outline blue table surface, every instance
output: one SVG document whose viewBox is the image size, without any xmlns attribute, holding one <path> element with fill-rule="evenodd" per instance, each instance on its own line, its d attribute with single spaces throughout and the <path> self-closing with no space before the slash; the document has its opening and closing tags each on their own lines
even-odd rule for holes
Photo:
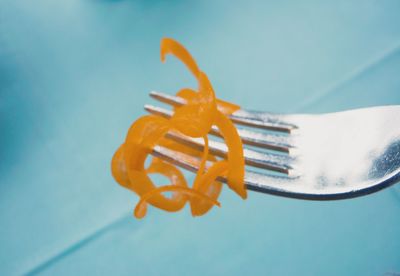
<svg viewBox="0 0 400 276">
<path fill-rule="evenodd" d="M 383 275 L 400 271 L 400 188 L 393 187 L 366 197 L 334 202 L 309 202 L 253 193 L 244 202 L 227 188 L 220 198 L 223 207 L 213 209 L 206 217 L 192 218 L 187 207 L 180 213 L 170 214 L 151 208 L 144 220 L 135 220 L 131 214 L 138 197 L 116 184 L 110 174 L 110 159 L 134 119 L 144 114 L 143 105 L 152 102 L 147 95 L 150 89 L 174 93 L 180 88 L 195 85 L 195 81 L 178 61 L 170 58 L 165 65 L 159 61 L 159 41 L 166 36 L 178 39 L 192 52 L 201 67 L 210 77 L 218 96 L 251 109 L 281 112 L 328 112 L 359 107 L 400 103 L 400 1 L 224 1 L 183 1 L 83 0 L 51 1 L 0 0 L 0 275 L 36 274 L 45 275 L 365 275 Z"/>
</svg>

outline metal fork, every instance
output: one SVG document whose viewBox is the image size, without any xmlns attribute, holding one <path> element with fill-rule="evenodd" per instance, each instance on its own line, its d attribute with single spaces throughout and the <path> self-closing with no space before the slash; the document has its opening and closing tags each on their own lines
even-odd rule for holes
<svg viewBox="0 0 400 276">
<path fill-rule="evenodd" d="M 304 114 L 278 114 L 239 110 L 229 117 L 238 126 L 238 132 L 245 146 L 244 151 L 246 167 L 245 184 L 248 190 L 293 198 L 312 200 L 331 200 L 351 198 L 373 193 L 400 181 L 400 106 L 380 106 L 318 115 Z M 153 155 L 193 172 L 198 170 L 198 159 L 184 153 L 174 151 L 157 145 L 153 150 Z M 167 137 L 178 142 L 199 150 L 203 149 L 203 140 L 187 137 L 174 132 L 168 132 Z M 151 92 L 150 96 L 164 103 L 175 106 L 180 106 L 186 103 L 184 99 L 157 92 Z M 226 157 L 227 147 L 221 142 L 210 139 L 210 151 L 217 156 Z M 145 109 L 150 113 L 168 118 L 173 114 L 170 110 L 146 104 Z M 218 129 L 213 127 L 209 133 L 215 136 L 220 136 Z M 218 177 L 219 181 L 226 182 L 225 177 Z"/>
</svg>

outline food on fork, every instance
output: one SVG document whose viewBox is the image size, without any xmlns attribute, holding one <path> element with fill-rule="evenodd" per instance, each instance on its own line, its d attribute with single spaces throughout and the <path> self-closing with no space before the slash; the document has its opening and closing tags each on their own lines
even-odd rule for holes
<svg viewBox="0 0 400 276">
<path fill-rule="evenodd" d="M 124 187 L 136 193 L 141 198 L 134 211 L 135 218 L 141 218 L 146 215 L 147 204 L 171 212 L 180 211 L 188 201 L 191 209 L 192 216 L 200 216 L 205 214 L 215 205 L 221 206 L 217 200 L 222 188 L 222 184 L 216 180 L 218 176 L 226 176 L 229 187 L 244 199 L 248 196 L 244 183 L 244 175 L 245 169 L 242 142 L 234 125 L 228 116 L 240 108 L 239 106 L 217 99 L 211 84 L 206 74 L 200 70 L 189 52 L 175 40 L 165 37 L 161 42 L 161 59 L 164 63 L 166 55 L 171 54 L 181 60 L 187 67 L 198 81 L 198 91 L 186 88 L 179 91 L 176 95 L 186 100 L 187 104 L 175 107 L 172 117 L 168 119 L 152 115 L 143 116 L 134 122 L 130 128 L 124 142 L 115 153 L 111 163 L 112 175 L 117 182 Z M 156 157 L 152 157 L 152 161 L 149 167 L 145 168 L 146 159 L 156 145 L 179 151 L 197 157 L 199 168 L 195 177 L 192 187 L 189 186 L 182 173 L 177 167 Z M 213 125 L 217 126 L 228 148 L 227 160 L 219 160 L 209 152 L 208 141 L 208 133 Z M 167 132 L 175 132 L 194 138 L 203 138 L 205 146 L 203 152 L 199 152 L 164 137 Z M 170 185 L 156 187 L 150 178 L 148 174 L 161 174 L 169 179 Z M 167 197 L 163 193 L 170 192 L 173 196 Z M 211 165 L 206 165 L 211 161 Z"/>
</svg>

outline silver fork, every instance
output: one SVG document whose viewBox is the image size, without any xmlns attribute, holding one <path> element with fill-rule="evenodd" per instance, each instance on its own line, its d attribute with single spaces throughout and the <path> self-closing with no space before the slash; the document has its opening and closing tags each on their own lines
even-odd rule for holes
<svg viewBox="0 0 400 276">
<path fill-rule="evenodd" d="M 239 134 L 245 146 L 244 151 L 246 167 L 245 184 L 248 190 L 293 198 L 312 200 L 330 200 L 352 198 L 373 193 L 400 181 L 400 106 L 380 106 L 333 113 L 316 115 L 306 114 L 275 114 L 264 112 L 247 111 L 242 109 L 237 111 L 230 116 L 234 124 L 246 127 L 238 127 Z M 198 159 L 184 153 L 174 151 L 157 145 L 153 150 L 153 155 L 193 172 L 198 170 Z M 167 137 L 178 142 L 199 150 L 203 149 L 203 141 L 181 135 L 175 132 L 168 132 Z M 157 92 L 151 92 L 150 96 L 164 103 L 175 106 L 186 104 L 184 99 Z M 226 144 L 210 139 L 210 152 L 221 157 L 226 157 L 227 149 Z M 145 109 L 150 113 L 168 118 L 173 114 L 170 110 L 145 104 Z M 218 129 L 213 127 L 209 133 L 215 136 L 220 136 Z M 219 181 L 226 182 L 225 177 L 219 177 Z"/>
</svg>

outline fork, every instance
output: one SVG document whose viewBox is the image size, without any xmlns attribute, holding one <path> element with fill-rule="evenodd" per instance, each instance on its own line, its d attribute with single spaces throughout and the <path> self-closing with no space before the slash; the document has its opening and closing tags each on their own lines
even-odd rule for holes
<svg viewBox="0 0 400 276">
<path fill-rule="evenodd" d="M 250 111 L 241 109 L 230 115 L 230 119 L 237 125 L 238 132 L 243 142 L 246 170 L 244 182 L 248 190 L 292 198 L 311 200 L 334 200 L 358 197 L 376 192 L 400 181 L 400 105 L 365 108 L 325 114 L 278 114 Z M 198 158 L 160 146 L 156 146 L 152 151 L 152 155 L 195 173 L 198 169 Z M 191 138 L 172 131 L 167 133 L 167 138 L 201 151 L 204 146 L 203 139 Z M 187 102 L 182 98 L 152 91 L 149 96 L 163 103 L 174 106 L 182 106 Z M 227 156 L 227 145 L 210 138 L 209 147 L 211 153 L 222 158 Z M 161 107 L 145 105 L 145 110 L 152 114 L 168 118 L 172 116 L 172 111 Z M 217 137 L 221 135 L 216 127 L 212 127 L 210 134 Z M 226 178 L 221 176 L 217 180 L 226 183 Z"/>
</svg>

